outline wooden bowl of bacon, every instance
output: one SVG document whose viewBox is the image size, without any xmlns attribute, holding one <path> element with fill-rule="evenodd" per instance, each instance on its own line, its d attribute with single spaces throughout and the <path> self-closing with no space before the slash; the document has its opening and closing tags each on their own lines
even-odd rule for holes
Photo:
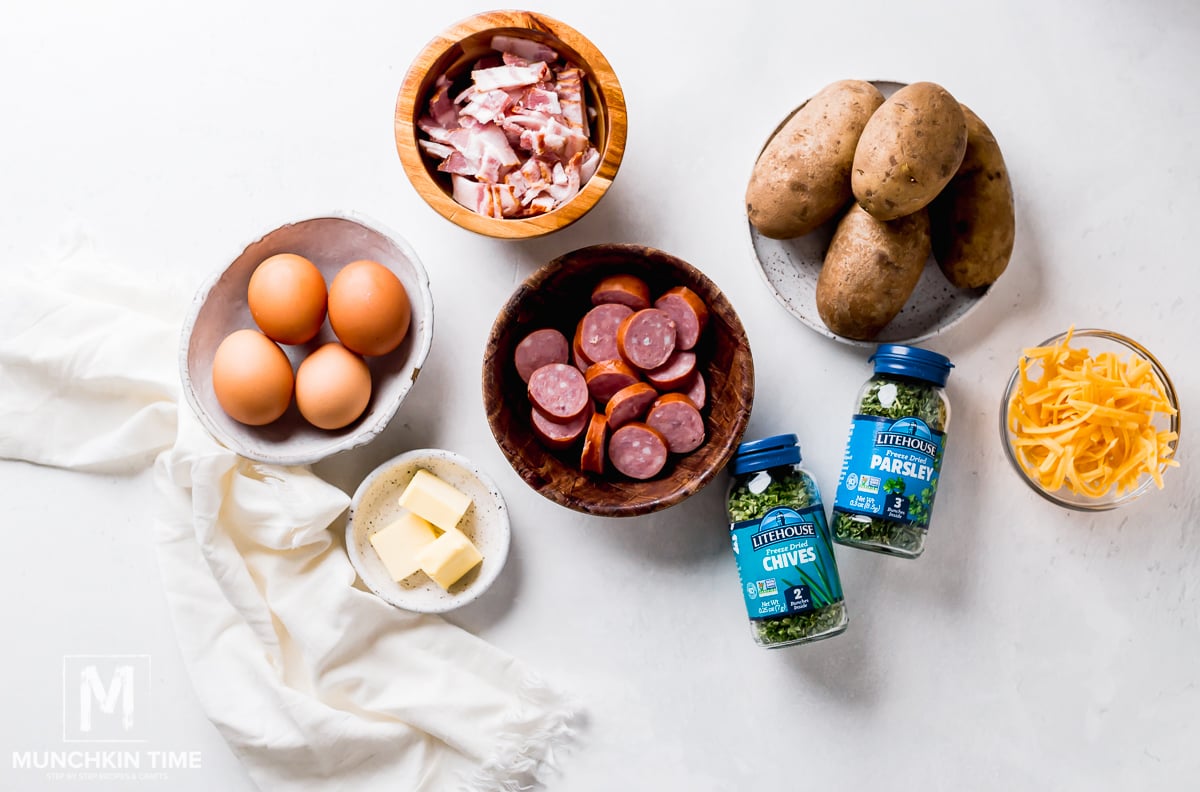
<svg viewBox="0 0 1200 792">
<path fill-rule="evenodd" d="M 627 129 L 624 97 L 615 73 L 602 53 L 580 33 L 555 19 L 524 11 L 495 11 L 478 14 L 454 25 L 432 40 L 415 59 L 402 84 L 395 111 L 395 140 L 405 172 L 421 197 L 441 215 L 467 230 L 496 238 L 516 239 L 540 236 L 571 225 L 597 204 L 615 177 L 623 155 Z"/>
<path fill-rule="evenodd" d="M 722 470 L 739 443 L 751 411 L 754 388 L 753 364 L 748 341 L 736 312 L 715 284 L 694 266 L 660 251 L 642 246 L 605 244 L 572 251 L 542 267 L 514 292 L 496 319 L 487 343 L 483 366 L 483 398 L 493 436 L 512 467 L 529 486 L 547 498 L 576 511 L 611 517 L 638 516 L 672 506 L 698 491 Z"/>
</svg>

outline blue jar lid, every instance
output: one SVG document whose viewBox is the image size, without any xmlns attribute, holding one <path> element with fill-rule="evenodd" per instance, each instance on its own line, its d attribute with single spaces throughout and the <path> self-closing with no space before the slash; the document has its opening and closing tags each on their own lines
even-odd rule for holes
<svg viewBox="0 0 1200 792">
<path fill-rule="evenodd" d="M 740 444 L 730 465 L 730 470 L 733 475 L 784 465 L 798 464 L 801 460 L 801 451 L 796 434 L 781 434 Z"/>
<path fill-rule="evenodd" d="M 916 347 L 897 344 L 881 344 L 868 360 L 874 361 L 875 374 L 886 373 L 915 378 L 935 384 L 940 387 L 944 386 L 953 365 L 948 358 L 938 353 Z"/>
</svg>

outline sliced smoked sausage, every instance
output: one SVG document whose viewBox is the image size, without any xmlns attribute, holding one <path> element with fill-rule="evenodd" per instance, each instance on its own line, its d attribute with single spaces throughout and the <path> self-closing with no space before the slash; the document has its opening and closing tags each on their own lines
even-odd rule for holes
<svg viewBox="0 0 1200 792">
<path fill-rule="evenodd" d="M 652 478 L 662 471 L 667 461 L 668 449 L 667 442 L 661 433 L 646 424 L 635 422 L 626 425 L 614 431 L 608 445 L 608 457 L 613 467 L 623 474 L 633 479 L 642 480 Z"/>
<path fill-rule="evenodd" d="M 606 277 L 596 286 L 591 295 L 591 301 L 593 305 L 600 305 L 608 303 L 615 303 L 625 305 L 636 311 L 651 307 L 649 287 L 644 280 L 635 276 L 626 274 L 619 274 Z"/>
<path fill-rule="evenodd" d="M 581 319 L 577 326 L 572 345 L 572 357 L 574 365 L 583 373 L 593 363 L 582 350 L 583 326 L 583 320 Z"/>
<path fill-rule="evenodd" d="M 666 312 L 657 309 L 649 308 L 632 314 L 624 319 L 619 326 L 617 333 L 617 345 L 621 357 L 636 368 L 648 371 L 662 366 L 670 357 L 675 348 L 676 331 L 674 322 Z"/>
<path fill-rule="evenodd" d="M 707 307 L 701 298 L 686 286 L 678 286 L 668 290 L 655 301 L 654 306 L 668 314 L 675 323 L 677 336 L 676 345 L 678 349 L 685 350 L 692 349 L 698 341 L 708 320 L 709 314 Z"/>
<path fill-rule="evenodd" d="M 639 381 L 637 373 L 620 359 L 597 362 L 589 366 L 585 372 L 585 377 L 591 397 L 602 404 L 606 404 L 616 392 Z"/>
<path fill-rule="evenodd" d="M 678 393 L 670 393 L 660 397 L 653 403 L 644 423 L 657 430 L 665 439 L 670 453 L 688 453 L 696 449 L 704 442 L 705 436 L 704 422 L 699 412 L 688 396 Z"/>
<path fill-rule="evenodd" d="M 567 422 L 561 422 L 552 421 L 536 408 L 531 409 L 531 422 L 535 433 L 540 441 L 549 448 L 555 450 L 562 450 L 568 448 L 579 440 L 587 427 L 594 412 L 590 402 L 588 406 L 578 417 Z"/>
<path fill-rule="evenodd" d="M 698 410 L 703 410 L 707 401 L 707 387 L 703 376 L 700 371 L 696 371 L 692 379 L 678 390 L 686 395 Z"/>
<path fill-rule="evenodd" d="M 624 320 L 634 314 L 633 309 L 621 304 L 611 303 L 593 307 L 584 317 L 580 326 L 580 349 L 586 359 L 593 362 L 619 358 L 617 343 L 618 330 Z"/>
<path fill-rule="evenodd" d="M 658 396 L 658 392 L 651 386 L 643 382 L 636 382 L 614 394 L 608 402 L 606 410 L 610 427 L 614 430 L 629 422 L 637 420 L 643 417 Z"/>
<path fill-rule="evenodd" d="M 533 332 L 526 336 L 517 346 L 514 353 L 515 366 L 523 382 L 528 382 L 534 371 L 543 366 L 553 363 L 568 363 L 568 346 L 566 338 L 560 331 L 550 328 L 544 328 Z"/>
<path fill-rule="evenodd" d="M 529 379 L 527 390 L 531 403 L 548 418 L 560 422 L 567 422 L 579 416 L 590 405 L 590 397 L 584 376 L 576 367 L 563 363 L 556 363 L 543 366 L 536 370 Z"/>
<path fill-rule="evenodd" d="M 604 474 L 605 462 L 605 442 L 608 431 L 607 421 L 604 413 L 594 413 L 591 418 L 588 425 L 581 454 L 580 466 L 583 471 L 600 474 Z"/>
<path fill-rule="evenodd" d="M 696 356 L 693 352 L 676 350 L 666 362 L 658 368 L 649 371 L 645 374 L 647 381 L 661 392 L 674 391 L 691 382 L 691 377 L 696 367 Z"/>
</svg>

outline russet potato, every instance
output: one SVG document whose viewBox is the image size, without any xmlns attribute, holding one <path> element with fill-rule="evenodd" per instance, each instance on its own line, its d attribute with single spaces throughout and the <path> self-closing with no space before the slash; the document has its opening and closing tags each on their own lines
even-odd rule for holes
<svg viewBox="0 0 1200 792">
<path fill-rule="evenodd" d="M 930 253 L 930 229 L 928 211 L 921 210 L 892 221 L 878 220 L 854 203 L 839 223 L 830 244 L 818 280 L 816 295 L 817 309 L 822 320 L 833 332 L 852 339 L 869 340 L 878 334 L 900 311 L 914 290 Z"/>
<path fill-rule="evenodd" d="M 931 231 L 934 256 L 947 279 L 958 288 L 976 288 L 992 284 L 1007 268 L 1015 240 L 1015 216 L 1012 186 L 1000 148 L 987 125 L 963 105 L 967 126 L 967 147 L 963 161 L 956 175 L 930 206 Z"/>
<path fill-rule="evenodd" d="M 962 162 L 967 142 L 966 120 L 960 105 L 948 91 L 935 83 L 919 82 L 901 88 L 872 115 L 862 133 L 854 154 L 851 177 L 853 194 L 859 204 L 878 220 L 892 220 L 915 212 L 927 206 L 954 176 Z"/>
<path fill-rule="evenodd" d="M 805 234 L 833 218 L 851 199 L 850 171 L 859 139 L 870 117 L 884 102 L 881 92 L 867 81 L 843 80 L 829 85 L 802 106 L 770 140 L 755 163 L 746 194 L 747 213 L 751 223 L 765 236 L 778 239 L 790 238 Z"/>
</svg>

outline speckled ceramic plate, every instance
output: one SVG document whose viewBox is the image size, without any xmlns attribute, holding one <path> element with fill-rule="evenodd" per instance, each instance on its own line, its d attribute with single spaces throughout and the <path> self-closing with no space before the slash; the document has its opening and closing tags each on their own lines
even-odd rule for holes
<svg viewBox="0 0 1200 792">
<path fill-rule="evenodd" d="M 931 255 L 911 296 L 899 314 L 871 341 L 861 341 L 847 338 L 831 331 L 821 320 L 816 307 L 816 286 L 827 248 L 840 218 L 841 214 L 807 235 L 785 240 L 777 240 L 763 236 L 747 221 L 754 253 L 762 276 L 776 298 L 791 314 L 811 329 L 825 336 L 847 344 L 867 347 L 882 343 L 915 343 L 945 332 L 977 306 L 988 291 L 988 287 L 972 290 L 959 289 L 948 283 Z M 905 84 L 897 82 L 872 81 L 887 98 Z M 770 135 L 768 142 L 800 108 L 803 104 L 791 112 Z"/>
<path fill-rule="evenodd" d="M 245 457 L 279 465 L 304 465 L 367 444 L 384 430 L 414 385 L 430 349 L 433 329 L 433 304 L 427 272 L 414 250 L 398 235 L 380 230 L 378 224 L 354 213 L 335 213 L 283 225 L 246 246 L 232 264 L 215 273 L 197 294 L 184 324 L 178 353 L 184 395 L 206 429 L 225 446 Z M 269 256 L 288 251 L 310 258 L 329 284 L 344 265 L 365 257 L 381 263 L 399 278 L 410 298 L 412 317 L 409 330 L 402 344 L 388 355 L 366 358 L 372 380 L 372 396 L 362 416 L 339 430 L 321 430 L 303 419 L 294 400 L 281 418 L 265 426 L 246 426 L 229 417 L 219 405 L 212 384 L 212 361 L 222 340 L 234 330 L 256 327 L 247 303 L 247 284 L 258 265 Z M 317 337 L 305 345 L 282 345 L 294 368 L 319 346 L 337 339 L 326 319 Z"/>
<path fill-rule="evenodd" d="M 351 562 L 368 588 L 390 604 L 407 610 L 426 613 L 442 613 L 466 605 L 481 596 L 496 579 L 505 564 L 510 542 L 510 525 L 506 505 L 494 483 L 467 459 L 450 451 L 435 449 L 421 449 L 406 452 L 379 466 L 360 485 L 352 498 L 346 532 L 346 545 Z M 468 495 L 473 501 L 457 527 L 479 548 L 483 561 L 445 592 L 420 570 L 399 583 L 392 579 L 370 542 L 370 536 L 402 515 L 405 510 L 397 503 L 401 493 L 419 469 L 424 469 Z"/>
</svg>

